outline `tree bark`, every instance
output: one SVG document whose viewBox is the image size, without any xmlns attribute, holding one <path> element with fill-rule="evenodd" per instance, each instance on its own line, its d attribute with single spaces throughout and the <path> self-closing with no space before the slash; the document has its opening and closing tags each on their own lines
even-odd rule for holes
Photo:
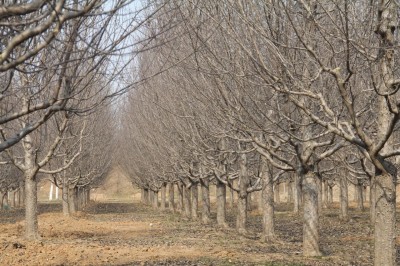
<svg viewBox="0 0 400 266">
<path fill-rule="evenodd" d="M 158 209 L 159 205 L 158 207 L 158 191 L 152 191 L 153 193 L 152 192 L 153 196 L 153 200 L 152 205 L 153 203 L 153 208 Z"/>
<path fill-rule="evenodd" d="M 149 190 L 149 205 L 152 206 L 154 205 L 154 191 L 150 189 Z"/>
<path fill-rule="evenodd" d="M 252 211 L 252 195 L 251 193 L 247 193 L 246 206 L 246 211 Z"/>
<path fill-rule="evenodd" d="M 231 188 L 229 188 L 230 202 L 230 208 L 233 209 L 234 207 L 234 197 L 235 193 L 233 189 Z"/>
<path fill-rule="evenodd" d="M 328 185 L 328 204 L 332 204 L 333 202 L 333 186 Z"/>
<path fill-rule="evenodd" d="M 78 201 L 76 202 L 78 202 L 77 209 L 78 211 L 82 211 L 82 210 L 84 207 L 85 206 L 84 201 L 84 197 L 85 189 L 82 187 L 78 187 L 78 191 L 77 193 L 78 197 Z"/>
<path fill-rule="evenodd" d="M 3 204 L 5 208 L 6 209 L 8 210 L 10 206 L 9 205 L 9 199 L 8 195 L 9 193 L 10 192 L 6 191 L 3 196 Z"/>
<path fill-rule="evenodd" d="M 163 212 L 166 208 L 166 185 L 168 184 L 164 183 L 161 188 L 161 203 L 160 207 Z"/>
<path fill-rule="evenodd" d="M 298 214 L 300 210 L 301 200 L 301 195 L 302 191 L 301 184 L 301 178 L 296 174 L 295 173 L 294 183 L 293 181 L 294 206 L 294 213 L 297 214 Z"/>
<path fill-rule="evenodd" d="M 144 196 L 143 194 L 144 199 L 143 197 L 143 203 L 147 205 L 151 204 L 150 203 L 149 199 L 150 195 L 149 194 L 149 190 L 148 188 L 144 188 L 143 190 Z"/>
<path fill-rule="evenodd" d="M 169 210 L 173 212 L 175 212 L 174 194 L 174 185 L 173 183 L 169 183 L 169 194 L 168 192 L 169 198 Z"/>
<path fill-rule="evenodd" d="M 288 180 L 287 189 L 288 187 L 287 194 L 287 203 L 292 203 L 293 201 L 293 182 L 289 181 Z"/>
<path fill-rule="evenodd" d="M 202 223 L 205 224 L 209 224 L 211 220 L 210 201 L 209 181 L 206 177 L 205 179 L 200 179 L 201 190 L 202 198 Z"/>
<path fill-rule="evenodd" d="M 91 193 L 91 189 L 92 188 L 88 187 L 86 196 L 86 200 L 87 204 L 89 204 L 91 196 L 90 197 Z"/>
<path fill-rule="evenodd" d="M 66 217 L 67 216 L 70 214 L 69 201 L 69 197 L 68 188 L 69 190 L 68 177 L 67 179 L 64 175 L 62 182 L 62 203 L 63 213 Z"/>
<path fill-rule="evenodd" d="M 246 224 L 247 222 L 247 195 L 239 194 L 238 201 L 238 207 L 237 205 L 238 210 L 236 226 L 237 231 L 241 234 L 247 234 Z"/>
<path fill-rule="evenodd" d="M 141 188 L 141 203 L 145 203 L 145 189 L 143 188 Z"/>
<path fill-rule="evenodd" d="M 277 181 L 275 185 L 274 184 L 275 203 L 278 204 L 280 203 L 280 185 Z"/>
<path fill-rule="evenodd" d="M 316 178 L 312 172 L 310 172 L 303 176 L 303 188 L 304 210 L 303 238 L 303 256 L 320 256 L 321 254 L 319 247 L 318 208 L 318 190 L 316 182 Z"/>
<path fill-rule="evenodd" d="M 261 172 L 261 176 L 263 183 L 262 195 L 263 217 L 263 229 L 261 239 L 264 242 L 270 242 L 275 240 L 274 221 L 274 203 L 273 180 L 273 176 L 270 171 L 268 163 L 266 159 L 262 158 Z"/>
<path fill-rule="evenodd" d="M 220 226 L 227 227 L 226 220 L 226 185 L 221 182 L 217 180 L 217 186 L 216 184 L 217 194 L 217 224 Z"/>
<path fill-rule="evenodd" d="M 16 194 L 15 190 L 11 192 L 11 196 L 10 207 L 15 208 L 16 206 Z"/>
<path fill-rule="evenodd" d="M 35 173 L 25 173 L 25 221 L 26 225 L 25 232 L 25 237 L 30 240 L 35 240 L 39 238 L 38 227 L 38 219 L 37 196 L 37 182 L 35 178 L 36 172 L 32 171 Z"/>
<path fill-rule="evenodd" d="M 198 218 L 198 184 L 193 184 L 191 188 L 191 194 L 192 198 L 191 199 L 191 216 L 193 220 L 197 220 Z"/>
<path fill-rule="evenodd" d="M 387 173 L 376 176 L 375 195 L 375 213 L 374 236 L 374 265 L 387 265 L 392 266 L 396 265 L 396 250 L 395 246 L 396 236 L 396 196 L 395 177 Z"/>
<path fill-rule="evenodd" d="M 21 198 L 20 187 L 18 187 L 18 190 L 16 192 L 16 200 L 17 204 L 16 206 L 17 208 L 21 207 Z"/>
<path fill-rule="evenodd" d="M 369 198 L 370 206 L 370 220 L 372 225 L 376 224 L 375 223 L 375 218 L 376 210 L 375 212 L 376 207 L 375 192 L 376 194 L 375 183 L 375 178 L 371 178 L 370 181 L 370 200 Z"/>
<path fill-rule="evenodd" d="M 184 209 L 183 205 L 184 203 L 183 197 L 184 199 L 183 192 L 183 185 L 180 181 L 177 185 L 178 191 L 178 210 L 179 212 L 183 212 L 183 207 Z"/>
<path fill-rule="evenodd" d="M 318 215 L 320 216 L 322 215 L 323 205 L 323 199 L 322 201 L 323 194 L 322 181 L 320 176 L 318 174 L 316 177 L 316 181 L 318 192 Z"/>
<path fill-rule="evenodd" d="M 24 185 L 23 181 L 22 183 L 21 181 L 19 184 L 19 190 L 18 188 L 19 193 L 18 194 L 18 206 L 21 207 L 22 207 L 23 203 L 24 199 L 23 201 L 24 193 L 23 194 L 24 189 L 22 188 Z"/>
<path fill-rule="evenodd" d="M 50 185 L 49 196 L 49 201 L 52 201 L 53 199 L 53 189 L 54 185 L 51 181 Z"/>
<path fill-rule="evenodd" d="M 1 199 L 1 209 L 3 210 L 5 206 L 5 200 L 7 196 L 7 191 L 3 193 Z"/>
<path fill-rule="evenodd" d="M 247 211 L 248 205 L 247 207 L 249 193 L 248 195 L 247 189 L 249 182 L 249 180 L 247 170 L 247 165 L 246 155 L 244 154 L 240 154 L 239 157 L 239 187 L 238 200 L 238 204 L 237 209 L 238 207 L 237 217 L 236 228 L 240 235 L 241 234 L 247 234 L 246 223 L 247 225 Z"/>
<path fill-rule="evenodd" d="M 348 220 L 348 192 L 347 177 L 343 175 L 342 175 L 339 182 L 340 184 L 340 214 L 339 216 L 341 220 Z"/>
<path fill-rule="evenodd" d="M 82 208 L 85 208 L 87 205 L 87 200 L 86 202 L 87 198 L 87 194 L 88 188 L 86 187 L 85 186 L 82 190 Z"/>
<path fill-rule="evenodd" d="M 76 211 L 81 211 L 83 203 L 82 200 L 82 188 L 78 187 L 76 187 Z"/>
<path fill-rule="evenodd" d="M 358 182 L 356 186 L 356 193 L 355 193 L 357 196 L 357 209 L 361 211 L 364 211 L 364 189 L 362 183 Z"/>
<path fill-rule="evenodd" d="M 328 183 L 325 179 L 323 182 L 323 208 L 328 208 Z"/>
<path fill-rule="evenodd" d="M 184 203 L 184 216 L 189 219 L 190 219 L 191 215 L 191 205 L 190 207 L 191 199 L 191 192 L 189 188 L 187 188 L 184 184 L 183 189 L 184 198 L 183 196 Z"/>
<path fill-rule="evenodd" d="M 56 186 L 55 191 L 55 199 L 58 200 L 59 198 L 59 188 L 60 187 Z"/>
<path fill-rule="evenodd" d="M 76 196 L 77 198 L 76 192 L 76 188 L 69 188 L 68 191 L 68 199 L 69 213 L 72 214 L 76 213 L 77 210 L 76 205 L 76 200 L 77 202 Z"/>
<path fill-rule="evenodd" d="M 382 265 L 389 266 L 396 265 L 396 251 L 395 247 L 396 233 L 396 186 L 397 170 L 395 166 L 388 161 L 376 157 L 372 159 L 376 168 L 374 187 L 374 200 L 375 204 L 374 209 L 375 214 L 374 247 L 374 265 Z M 379 66 L 378 90 L 386 94 L 397 90 L 396 86 L 389 85 L 393 80 L 398 79 L 396 61 L 398 57 L 396 53 L 398 43 L 397 39 L 399 22 L 398 2 L 389 0 L 378 1 L 376 26 L 374 32 L 379 39 L 379 49 L 380 56 L 376 59 Z M 384 153 L 390 151 L 393 141 L 393 130 L 390 124 L 398 122 L 399 118 L 393 117 L 394 113 L 398 114 L 398 105 L 393 112 L 393 103 L 397 104 L 398 99 L 398 95 L 385 96 L 381 95 L 377 95 L 379 107 L 376 114 L 379 127 L 377 134 L 379 141 L 383 140 L 386 142 L 382 147 L 381 152 Z M 387 138 L 389 132 L 391 135 L 392 139 Z"/>
</svg>

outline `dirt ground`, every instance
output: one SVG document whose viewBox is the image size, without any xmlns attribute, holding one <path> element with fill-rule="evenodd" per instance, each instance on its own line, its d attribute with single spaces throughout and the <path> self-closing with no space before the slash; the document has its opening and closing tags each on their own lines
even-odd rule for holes
<svg viewBox="0 0 400 266">
<path fill-rule="evenodd" d="M 155 211 L 149 207 L 136 202 L 105 202 L 101 203 L 93 203 L 84 211 L 72 217 L 63 217 L 60 204 L 40 204 L 39 226 L 42 237 L 40 241 L 32 242 L 23 239 L 23 209 L 0 211 L 0 265 L 372 265 L 372 238 L 368 218 L 368 212 L 351 212 L 352 219 L 347 222 L 338 222 L 338 209 L 326 211 L 321 219 L 321 245 L 324 256 L 316 258 L 305 258 L 301 255 L 302 227 L 301 217 L 295 216 L 288 211 L 290 206 L 283 204 L 278 206 L 276 218 L 276 228 L 279 241 L 272 244 L 261 243 L 258 238 L 261 228 L 261 217 L 257 211 L 250 212 L 249 221 L 249 230 L 254 233 L 254 237 L 238 237 L 234 229 L 234 214 L 229 212 L 229 223 L 232 229 L 219 229 L 214 224 L 205 226 L 195 221 L 186 221 L 178 214 Z"/>
</svg>

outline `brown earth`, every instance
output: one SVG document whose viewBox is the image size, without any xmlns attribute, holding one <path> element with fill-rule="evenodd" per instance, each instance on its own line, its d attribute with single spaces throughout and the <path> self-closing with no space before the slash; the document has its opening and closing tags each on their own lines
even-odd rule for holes
<svg viewBox="0 0 400 266">
<path fill-rule="evenodd" d="M 48 201 L 49 185 L 43 182 L 39 190 L 39 198 L 43 201 L 40 205 L 39 229 L 42 236 L 40 241 L 27 241 L 22 237 L 24 228 L 24 216 L 23 209 L 0 210 L 0 265 L 294 265 L 372 265 L 372 253 L 373 247 L 372 232 L 368 219 L 368 210 L 362 212 L 351 209 L 351 220 L 345 222 L 338 220 L 338 203 L 334 204 L 330 210 L 325 210 L 320 220 L 322 257 L 314 258 L 306 258 L 301 255 L 302 227 L 302 218 L 291 213 L 291 205 L 284 203 L 277 205 L 276 220 L 276 232 L 279 240 L 274 243 L 262 243 L 259 239 L 262 221 L 259 211 L 255 210 L 249 213 L 249 231 L 253 233 L 248 237 L 238 236 L 234 230 L 235 212 L 228 208 L 228 222 L 231 229 L 222 229 L 213 224 L 205 226 L 199 222 L 184 220 L 179 213 L 161 212 L 139 203 L 140 195 L 139 191 L 134 189 L 128 179 L 116 171 L 107 178 L 102 186 L 92 191 L 92 199 L 101 202 L 93 202 L 83 211 L 72 217 L 66 217 L 61 214 L 61 201 Z M 281 200 L 285 200 L 285 187 L 281 188 L 282 195 Z M 211 198 L 215 198 L 215 191 L 211 190 Z M 213 220 L 217 219 L 213 213 Z"/>
<path fill-rule="evenodd" d="M 367 212 L 351 211 L 352 220 L 345 222 L 339 222 L 337 209 L 326 211 L 321 219 L 321 246 L 324 256 L 316 258 L 306 258 L 301 255 L 302 226 L 301 217 L 293 215 L 288 211 L 291 206 L 284 204 L 279 205 L 276 217 L 276 228 L 279 241 L 267 244 L 260 242 L 258 237 L 261 230 L 261 217 L 257 211 L 250 212 L 249 221 L 249 229 L 254 234 L 250 237 L 237 236 L 235 229 L 219 229 L 214 224 L 205 226 L 195 221 L 186 221 L 177 213 L 156 211 L 135 201 L 136 202 L 103 202 L 93 203 L 85 210 L 72 217 L 63 217 L 60 204 L 40 204 L 39 226 L 42 237 L 40 241 L 27 241 L 22 238 L 23 230 L 23 209 L 0 211 L 0 265 L 372 265 L 372 237 Z M 229 225 L 234 228 L 234 213 L 229 212 Z"/>
</svg>

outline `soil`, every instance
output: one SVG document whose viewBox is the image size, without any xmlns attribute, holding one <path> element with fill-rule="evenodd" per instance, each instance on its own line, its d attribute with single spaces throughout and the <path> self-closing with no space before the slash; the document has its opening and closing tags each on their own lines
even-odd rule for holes
<svg viewBox="0 0 400 266">
<path fill-rule="evenodd" d="M 138 202 L 92 202 L 85 210 L 70 217 L 62 216 L 60 204 L 48 203 L 40 205 L 39 226 L 41 237 L 40 241 L 27 241 L 22 237 L 24 228 L 22 208 L 0 211 L 0 265 L 325 265 L 372 265 L 372 234 L 368 219 L 368 212 L 351 211 L 351 220 L 343 222 L 338 219 L 338 209 L 325 210 L 321 219 L 321 246 L 324 256 L 313 258 L 306 258 L 301 255 L 302 225 L 301 217 L 294 215 L 289 211 L 290 205 L 280 203 L 276 215 L 276 228 L 278 239 L 275 243 L 263 243 L 258 239 L 261 228 L 261 217 L 256 209 L 249 214 L 249 230 L 253 234 L 246 236 L 238 236 L 234 229 L 234 213 L 229 212 L 228 221 L 231 228 L 227 229 L 217 228 L 215 224 L 203 225 L 198 221 L 187 221 L 178 213 L 156 211 Z"/>
</svg>

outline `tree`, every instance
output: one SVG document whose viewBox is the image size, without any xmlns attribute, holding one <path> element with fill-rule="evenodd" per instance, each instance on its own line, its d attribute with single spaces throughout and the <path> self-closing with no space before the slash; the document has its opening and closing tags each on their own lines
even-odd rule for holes
<svg viewBox="0 0 400 266">
<path fill-rule="evenodd" d="M 54 123 L 54 133 L 46 130 L 46 134 L 36 134 L 36 136 L 28 135 L 22 141 L 20 146 L 12 150 L 7 150 L 9 157 L 13 164 L 23 172 L 25 183 L 25 219 L 26 225 L 25 230 L 25 237 L 29 239 L 38 239 L 39 237 L 38 229 L 37 204 L 37 177 L 38 173 L 42 173 L 53 174 L 59 172 L 68 168 L 79 155 L 81 151 L 82 147 L 80 143 L 82 141 L 84 126 L 81 130 L 76 144 L 78 148 L 76 152 L 67 157 L 66 164 L 57 169 L 45 169 L 45 166 L 48 165 L 51 159 L 64 139 L 66 130 L 67 130 L 70 117 L 66 112 L 60 117 L 54 117 L 53 121 Z M 23 157 L 23 160 L 18 159 Z"/>
<path fill-rule="evenodd" d="M 78 0 L 70 1 L 57 0 L 52 2 L 39 0 L 31 1 L 10 1 L 6 0 L 0 9 L 0 24 L 2 35 L 2 40 L 0 44 L 0 74 L 3 79 L 2 83 L 0 111 L 0 124 L 3 131 L 3 140 L 0 144 L 0 151 L 10 148 L 49 120 L 51 116 L 60 111 L 84 112 L 89 110 L 94 106 L 87 106 L 82 110 L 71 104 L 71 99 L 88 100 L 101 91 L 108 91 L 100 101 L 104 101 L 117 94 L 122 93 L 131 86 L 126 84 L 122 87 L 109 91 L 112 83 L 119 79 L 122 71 L 110 68 L 107 64 L 112 64 L 116 66 L 129 64 L 121 55 L 137 43 L 146 41 L 143 36 L 139 41 L 132 36 L 156 11 L 143 15 L 152 4 L 132 6 L 135 1 L 119 0 L 107 5 L 101 0 L 82 1 Z M 31 116 L 29 122 L 19 127 L 14 126 L 13 131 L 7 130 L 9 123 L 27 116 Z M 120 18 L 132 16 L 131 25 L 121 25 Z M 132 12 L 128 15 L 121 13 L 123 8 Z M 119 26 L 124 27 L 124 31 L 116 30 Z M 106 76 L 101 83 L 97 81 Z M 97 82 L 97 86 L 89 85 Z M 98 105 L 92 101 L 92 105 Z"/>
</svg>

